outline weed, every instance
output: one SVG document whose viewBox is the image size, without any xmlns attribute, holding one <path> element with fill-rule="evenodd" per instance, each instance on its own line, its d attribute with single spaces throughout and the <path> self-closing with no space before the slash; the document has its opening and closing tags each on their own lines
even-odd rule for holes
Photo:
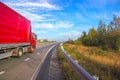
<svg viewBox="0 0 120 80">
<path fill-rule="evenodd" d="M 73 70 L 72 68 L 67 61 L 61 52 L 60 47 L 58 47 L 57 51 L 58 49 L 58 59 L 61 65 L 62 70 L 65 78 L 65 80 L 81 80 L 79 78 Z M 71 50 L 70 49 L 70 51 L 71 51 Z"/>
<path fill-rule="evenodd" d="M 113 52 L 105 51 L 104 51 L 101 49 L 94 47 L 87 47 L 80 45 L 81 46 L 77 45 L 67 44 L 68 45 L 64 44 L 63 44 L 65 51 L 69 54 L 70 54 L 73 59 L 77 60 L 80 65 L 91 74 L 93 75 L 97 75 L 99 78 L 99 80 L 120 80 L 120 62 L 119 60 L 120 56 L 117 56 L 119 55 Z"/>
</svg>

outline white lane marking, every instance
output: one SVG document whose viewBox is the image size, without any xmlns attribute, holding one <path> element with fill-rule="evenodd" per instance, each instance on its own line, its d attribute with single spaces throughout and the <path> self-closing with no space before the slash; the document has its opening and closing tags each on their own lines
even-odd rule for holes
<svg viewBox="0 0 120 80">
<path fill-rule="evenodd" d="M 38 56 L 40 53 L 37 53 Z"/>
<path fill-rule="evenodd" d="M 34 80 L 35 77 L 37 77 L 36 73 L 37 75 L 41 67 L 41 65 L 44 61 L 46 57 L 50 50 L 52 50 L 53 46 L 54 47 L 56 46 L 54 45 L 51 47 L 50 47 L 46 54 L 44 56 L 42 60 L 41 61 L 41 62 L 37 67 L 34 73 L 33 72 L 33 77 L 32 75 L 31 80 Z"/>
<path fill-rule="evenodd" d="M 1 71 L 0 74 L 1 75 L 5 73 L 5 71 Z"/>
<path fill-rule="evenodd" d="M 41 52 L 42 54 L 43 50 L 39 50 L 41 51 L 36 54 L 39 55 L 40 55 Z"/>
<path fill-rule="evenodd" d="M 27 61 L 31 59 L 30 58 L 27 58 L 23 61 Z"/>
</svg>

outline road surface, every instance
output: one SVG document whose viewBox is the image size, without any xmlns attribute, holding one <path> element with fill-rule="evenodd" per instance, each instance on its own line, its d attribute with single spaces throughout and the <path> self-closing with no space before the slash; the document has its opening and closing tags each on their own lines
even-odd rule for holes
<svg viewBox="0 0 120 80">
<path fill-rule="evenodd" d="M 9 58 L 0 60 L 0 80 L 45 80 L 45 77 L 47 77 L 46 80 L 48 79 L 48 74 L 45 73 L 48 73 L 49 69 L 49 67 L 48 67 L 50 64 L 51 55 L 54 51 L 56 48 L 57 44 L 43 44 L 41 45 L 37 45 L 37 47 L 33 53 L 27 53 L 22 56 L 23 57 L 18 58 L 12 57 L 14 58 Z M 44 75 L 45 74 L 47 75 Z"/>
</svg>

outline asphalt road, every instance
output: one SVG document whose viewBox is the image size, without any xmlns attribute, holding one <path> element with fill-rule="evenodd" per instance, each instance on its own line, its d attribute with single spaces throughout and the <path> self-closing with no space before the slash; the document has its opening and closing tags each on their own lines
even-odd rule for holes
<svg viewBox="0 0 120 80">
<path fill-rule="evenodd" d="M 36 80 L 34 79 L 39 80 L 43 80 L 41 75 L 39 74 L 41 74 L 41 70 L 42 68 L 42 72 L 45 74 L 47 73 L 44 73 L 44 70 L 49 68 L 44 66 L 50 65 L 49 64 L 50 58 L 50 57 L 55 48 L 55 43 L 54 45 L 52 44 L 39 44 L 33 53 L 27 53 L 22 56 L 23 57 L 18 58 L 12 57 L 14 58 L 8 58 L 1 60 L 0 61 L 0 80 Z"/>
<path fill-rule="evenodd" d="M 36 75 L 33 80 L 48 80 L 48 76 L 50 63 L 52 53 L 55 51 L 56 47 L 56 45 L 55 45 L 51 47 L 47 53 L 46 58 L 45 56 L 44 60 L 42 60 L 41 64 L 43 65 L 40 65 L 36 73 Z"/>
</svg>

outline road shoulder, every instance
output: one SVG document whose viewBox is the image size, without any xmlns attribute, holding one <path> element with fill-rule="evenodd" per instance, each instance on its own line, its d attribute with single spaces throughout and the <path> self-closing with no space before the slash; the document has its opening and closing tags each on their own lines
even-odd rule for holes
<svg viewBox="0 0 120 80">
<path fill-rule="evenodd" d="M 62 74 L 62 70 L 61 70 L 60 66 L 57 55 L 57 50 L 55 50 L 51 57 L 50 65 L 49 72 L 49 76 L 48 80 L 64 80 L 64 78 Z"/>
</svg>

